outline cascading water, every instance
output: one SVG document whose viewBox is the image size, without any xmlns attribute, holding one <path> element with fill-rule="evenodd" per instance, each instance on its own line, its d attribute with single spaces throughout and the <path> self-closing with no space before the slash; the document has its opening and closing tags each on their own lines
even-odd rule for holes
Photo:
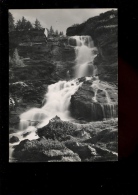
<svg viewBox="0 0 138 195">
<path fill-rule="evenodd" d="M 69 108 L 71 95 L 73 95 L 78 88 L 81 84 L 82 83 L 77 82 L 77 79 L 70 81 L 60 81 L 54 84 L 50 85 L 49 84 L 48 91 L 45 97 L 46 101 L 45 105 L 41 108 L 33 108 L 26 112 L 20 115 L 20 126 L 21 130 L 31 125 L 31 123 L 34 124 L 37 124 L 38 127 L 41 127 L 48 123 L 49 120 L 57 115 L 63 119 L 63 120 L 67 120 L 71 119 Z M 31 122 L 30 124 L 29 121 Z"/>
<path fill-rule="evenodd" d="M 76 60 L 75 73 L 75 77 L 78 78 L 85 76 L 93 76 L 97 74 L 97 70 L 96 66 L 93 65 L 93 59 L 98 55 L 94 53 L 97 51 L 97 48 L 95 47 L 91 37 L 89 36 L 73 36 L 68 39 L 70 40 L 75 40 L 76 42 L 75 50 L 76 54 Z M 71 44 L 71 41 L 69 41 L 69 44 Z"/>
<path fill-rule="evenodd" d="M 70 101 L 71 95 L 73 95 L 81 85 L 81 83 L 79 83 L 77 79 L 73 79 L 75 80 L 67 81 L 60 81 L 54 84 L 50 85 L 49 85 L 47 94 L 45 95 L 46 102 L 42 108 L 33 108 L 26 112 L 20 115 L 20 122 L 19 127 L 20 131 L 17 132 L 17 133 L 12 134 L 19 137 L 20 141 L 21 141 L 25 139 L 29 139 L 30 140 L 39 138 L 36 134 L 37 127 L 42 127 L 48 123 L 50 119 L 56 116 L 57 115 L 63 120 L 71 120 L 70 110 L 69 112 Z M 12 155 L 13 150 L 12 147 L 15 144 L 10 144 L 10 158 Z M 29 134 L 28 135 L 24 137 L 23 135 L 29 132 Z"/>
<path fill-rule="evenodd" d="M 107 89 L 112 89 L 113 86 L 109 85 L 109 84 L 104 82 L 100 82 L 100 80 L 98 79 L 94 81 L 93 82 L 93 83 L 91 87 L 92 87 L 95 93 L 94 97 L 93 98 L 92 97 L 93 101 L 98 102 L 97 99 L 97 93 L 98 89 L 102 90 L 105 94 L 106 95 L 106 99 L 107 103 L 103 103 L 103 104 L 100 103 L 103 113 L 103 118 L 105 119 L 109 118 L 113 118 L 117 117 L 116 106 L 117 108 L 117 103 L 115 103 L 111 100 L 109 95 L 106 89 L 109 88 Z"/>
</svg>

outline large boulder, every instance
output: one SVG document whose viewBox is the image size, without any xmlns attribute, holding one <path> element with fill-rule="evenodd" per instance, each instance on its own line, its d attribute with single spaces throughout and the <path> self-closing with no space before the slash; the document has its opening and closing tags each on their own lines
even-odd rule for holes
<svg viewBox="0 0 138 195">
<path fill-rule="evenodd" d="M 77 127 L 75 124 L 65 121 L 62 121 L 57 115 L 55 118 L 51 119 L 47 125 L 43 127 L 38 129 L 37 132 L 38 136 L 41 137 L 43 136 L 48 139 L 56 139 L 60 141 L 63 141 L 68 139 L 68 135 L 73 135 L 73 133 Z"/>
<path fill-rule="evenodd" d="M 19 138 L 16 136 L 12 136 L 9 141 L 11 142 L 9 143 L 12 143 L 19 142 Z"/>
<path fill-rule="evenodd" d="M 88 121 L 92 121 L 103 120 L 104 118 L 108 118 L 117 117 L 118 108 L 117 103 L 117 89 L 115 85 L 112 85 L 106 82 L 100 82 L 98 79 L 97 82 L 99 81 L 99 83 L 94 83 L 94 78 L 91 79 L 83 82 L 83 83 L 75 93 L 75 94 L 71 96 L 71 108 L 70 106 L 72 116 L 75 118 L 80 119 L 78 118 L 84 119 Z M 111 102 L 109 104 L 109 97 Z"/>
<path fill-rule="evenodd" d="M 64 161 L 64 157 L 66 162 L 68 158 L 75 159 L 72 161 L 80 161 L 80 159 L 78 155 L 74 153 L 63 145 L 63 144 L 57 141 L 49 140 L 48 140 L 44 138 L 41 138 L 37 140 L 31 140 L 31 141 L 26 139 L 26 140 L 20 142 L 20 144 L 16 146 L 14 151 L 13 153 L 13 157 L 19 161 L 26 162 L 38 162 L 57 161 Z"/>
</svg>

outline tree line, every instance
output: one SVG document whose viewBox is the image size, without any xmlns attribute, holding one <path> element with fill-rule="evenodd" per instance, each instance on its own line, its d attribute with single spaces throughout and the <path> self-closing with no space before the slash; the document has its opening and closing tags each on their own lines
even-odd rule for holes
<svg viewBox="0 0 138 195">
<path fill-rule="evenodd" d="M 39 20 L 37 18 L 34 23 L 35 24 L 33 24 L 23 16 L 22 19 L 17 20 L 16 25 L 15 22 L 13 15 L 9 12 L 8 11 L 9 17 L 9 30 L 10 32 L 15 30 L 17 31 L 24 30 L 28 30 L 35 29 L 39 30 L 43 28 Z M 54 30 L 52 26 L 51 25 L 50 29 L 46 29 L 48 30 L 48 34 L 50 35 L 54 35 L 58 36 L 63 35 L 63 32 L 58 32 L 58 30 Z"/>
</svg>

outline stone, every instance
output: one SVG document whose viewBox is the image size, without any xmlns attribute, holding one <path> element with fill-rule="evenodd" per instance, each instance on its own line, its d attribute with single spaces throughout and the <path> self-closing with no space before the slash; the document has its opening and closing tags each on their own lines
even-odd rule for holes
<svg viewBox="0 0 138 195">
<path fill-rule="evenodd" d="M 103 120 L 104 118 L 108 118 L 117 117 L 118 115 L 117 93 L 116 86 L 114 85 L 110 85 L 109 83 L 105 82 L 101 82 L 98 80 L 96 80 L 100 83 L 92 85 L 94 81 L 92 77 L 90 80 L 88 80 L 84 81 L 77 91 L 71 96 L 71 101 L 70 99 L 71 104 L 70 108 L 72 116 L 77 119 L 81 118 L 82 120 L 91 121 Z M 107 101 L 110 98 L 111 103 Z M 96 92 L 94 91 L 97 91 L 97 94 Z M 96 93 L 96 97 L 95 94 L 95 92 Z M 100 87 L 101 89 L 98 88 Z M 107 95 L 108 93 L 108 97 Z"/>
<path fill-rule="evenodd" d="M 80 160 L 79 156 L 69 149 L 67 148 L 61 143 L 57 141 L 49 140 L 42 138 L 38 140 L 27 140 L 27 139 L 20 142 L 20 144 L 16 146 L 14 151 L 13 153 L 13 157 L 19 161 L 24 162 L 39 162 L 56 161 L 70 161 L 71 159 L 74 161 L 80 161 Z M 64 158 L 65 156 L 65 160 Z"/>
<path fill-rule="evenodd" d="M 21 135 L 24 137 L 25 137 L 31 133 L 31 131 L 29 132 L 25 132 Z"/>
<path fill-rule="evenodd" d="M 9 143 L 12 143 L 19 142 L 19 138 L 16 136 L 12 136 L 9 141 L 11 142 Z"/>
<path fill-rule="evenodd" d="M 63 121 L 57 116 L 55 117 L 49 121 L 49 123 L 45 126 L 41 128 L 38 128 L 37 131 L 38 136 L 41 137 L 43 136 L 47 138 L 47 139 L 51 139 L 55 140 L 56 139 L 60 141 L 64 141 L 66 140 L 68 135 L 72 135 L 74 131 L 77 127 L 75 124 L 65 121 Z"/>
</svg>

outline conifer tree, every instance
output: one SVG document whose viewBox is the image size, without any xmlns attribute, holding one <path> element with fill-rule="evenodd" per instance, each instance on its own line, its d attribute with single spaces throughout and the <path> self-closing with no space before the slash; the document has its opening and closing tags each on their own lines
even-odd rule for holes
<svg viewBox="0 0 138 195">
<path fill-rule="evenodd" d="M 9 30 L 10 32 L 14 30 L 15 28 L 14 22 L 14 18 L 12 14 L 9 12 L 8 13 L 8 18 L 9 26 Z"/>
<path fill-rule="evenodd" d="M 42 27 L 38 19 L 36 19 L 34 24 L 34 28 L 40 30 L 38 29 L 42 29 Z"/>
</svg>

